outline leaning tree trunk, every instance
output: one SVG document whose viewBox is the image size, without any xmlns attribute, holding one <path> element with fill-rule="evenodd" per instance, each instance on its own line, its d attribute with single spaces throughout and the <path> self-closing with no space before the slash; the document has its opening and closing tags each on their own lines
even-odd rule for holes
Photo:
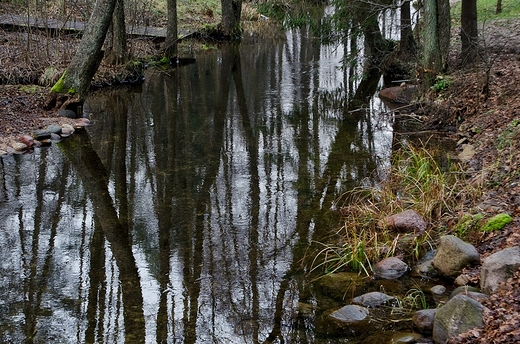
<svg viewBox="0 0 520 344">
<path fill-rule="evenodd" d="M 68 67 L 60 79 L 51 89 L 51 93 L 55 102 L 60 95 L 66 95 L 68 99 L 61 107 L 72 102 L 71 96 L 74 102 L 81 103 L 84 99 L 89 88 L 92 79 L 98 68 L 103 56 L 102 48 L 112 17 L 117 0 L 97 0 L 91 16 L 77 50 Z M 55 107 L 59 107 L 60 103 L 55 103 Z"/>
<path fill-rule="evenodd" d="M 225 37 L 232 38 L 240 37 L 241 33 L 240 20 L 241 16 L 242 0 L 221 0 L 222 13 L 222 17 L 221 28 L 222 32 Z"/>
</svg>

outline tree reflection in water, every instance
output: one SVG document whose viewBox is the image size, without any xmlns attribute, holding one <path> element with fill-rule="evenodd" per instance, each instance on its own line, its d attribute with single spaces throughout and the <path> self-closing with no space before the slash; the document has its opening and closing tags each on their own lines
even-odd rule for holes
<svg viewBox="0 0 520 344">
<path fill-rule="evenodd" d="M 329 209 L 336 197 L 366 176 L 388 165 L 392 137 L 391 122 L 374 121 L 382 106 L 373 96 L 380 82 L 378 71 L 359 64 L 342 70 L 343 47 L 328 47 L 295 31 L 289 31 L 285 42 L 247 43 L 202 53 L 196 63 L 165 73 L 150 71 L 141 89 L 128 88 L 95 94 L 86 105 L 93 123 L 86 133 L 77 134 L 50 149 L 42 149 L 29 156 L 4 158 L 2 169 L 3 184 L 1 213 L 5 223 L 0 225 L 2 250 L 2 327 L 0 339 L 13 342 L 126 342 L 130 343 L 277 342 L 316 342 L 312 317 L 299 315 L 298 303 L 308 303 L 318 313 L 311 286 L 303 278 L 307 262 L 302 259 L 309 243 L 328 234 L 335 220 Z M 357 76 L 365 71 L 365 80 Z"/>
</svg>

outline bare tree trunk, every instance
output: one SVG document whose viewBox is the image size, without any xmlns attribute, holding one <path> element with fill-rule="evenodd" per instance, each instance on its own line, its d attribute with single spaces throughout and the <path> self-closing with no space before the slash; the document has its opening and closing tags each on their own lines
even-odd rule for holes
<svg viewBox="0 0 520 344">
<path fill-rule="evenodd" d="M 54 100 L 60 95 L 74 96 L 75 101 L 82 102 L 89 88 L 91 81 L 99 66 L 104 54 L 102 48 L 112 17 L 116 4 L 117 0 L 97 0 L 95 5 L 93 11 L 75 55 L 68 67 L 60 79 L 51 90 Z M 70 99 L 63 104 L 64 107 L 70 100 Z"/>
<path fill-rule="evenodd" d="M 461 57 L 463 65 L 470 64 L 474 62 L 477 56 L 478 38 L 477 15 L 477 9 L 476 0 L 462 0 L 461 11 L 461 40 L 462 46 Z"/>
<path fill-rule="evenodd" d="M 110 39 L 108 42 L 107 52 L 105 56 L 111 64 L 116 64 L 125 63 L 127 59 L 127 49 L 126 30 L 124 12 L 124 4 L 123 0 L 117 0 L 116 6 L 112 17 L 112 21 L 110 33 Z"/>
<path fill-rule="evenodd" d="M 241 16 L 242 0 L 221 0 L 222 14 L 222 20 L 221 27 L 223 35 L 230 38 L 237 38 L 241 36 L 241 32 L 240 21 Z"/>
<path fill-rule="evenodd" d="M 164 48 L 165 54 L 168 58 L 172 59 L 177 57 L 177 42 L 178 38 L 177 25 L 177 4 L 176 0 L 167 0 L 167 7 L 168 11 L 167 16 L 167 30 L 166 39 L 164 44 Z"/>
<path fill-rule="evenodd" d="M 449 51 L 450 35 L 450 9 L 449 0 L 424 0 L 424 24 L 423 47 L 423 66 L 425 70 L 425 86 L 428 87 L 432 84 L 435 76 L 445 71 L 447 64 L 447 59 Z"/>
<path fill-rule="evenodd" d="M 411 19 L 410 0 L 404 0 L 401 5 L 401 18 L 400 23 L 401 21 L 400 36 L 401 36 L 400 43 L 400 48 L 401 52 L 413 54 L 415 50 L 416 45 L 413 36 L 412 24 Z"/>
<path fill-rule="evenodd" d="M 498 14 L 502 13 L 502 0 L 497 0 L 496 10 L 496 14 Z"/>
</svg>

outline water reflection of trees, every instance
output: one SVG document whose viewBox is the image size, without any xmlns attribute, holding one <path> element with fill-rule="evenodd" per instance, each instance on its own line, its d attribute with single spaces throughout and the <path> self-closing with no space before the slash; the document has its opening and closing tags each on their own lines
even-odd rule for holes
<svg viewBox="0 0 520 344">
<path fill-rule="evenodd" d="M 310 301 L 310 288 L 300 280 L 303 251 L 311 240 L 323 236 L 330 227 L 328 209 L 339 194 L 376 168 L 382 131 L 375 130 L 367 100 L 377 86 L 378 76 L 361 80 L 354 74 L 335 69 L 342 57 L 342 50 L 324 46 L 291 32 L 287 43 L 275 43 L 268 54 L 257 45 L 242 48 L 228 46 L 200 57 L 198 63 L 167 73 L 150 74 L 142 90 L 127 90 L 94 98 L 90 104 L 96 120 L 88 135 L 76 135 L 61 145 L 61 154 L 53 149 L 4 167 L 5 194 L 9 200 L 38 191 L 26 205 L 12 203 L 8 222 L 20 230 L 15 242 L 22 249 L 16 254 L 3 253 L 3 258 L 20 258 L 24 275 L 15 278 L 15 269 L 2 269 L 14 277 L 9 283 L 23 283 L 31 308 L 17 306 L 14 299 L 23 299 L 22 293 L 7 301 L 12 315 L 18 308 L 25 310 L 23 331 L 18 337 L 50 338 L 60 331 L 49 324 L 58 321 L 57 313 L 66 313 L 68 318 L 61 326 L 76 333 L 77 342 L 117 342 L 124 336 L 127 342 L 197 342 L 226 340 L 252 342 L 288 341 L 297 337 L 311 343 L 313 335 L 307 319 L 296 317 L 298 301 Z M 22 182 L 21 168 L 39 168 L 38 178 Z M 41 315 L 45 299 L 52 304 L 52 315 Z M 64 270 L 61 255 L 69 258 L 75 271 Z M 12 287 L 2 286 L 2 293 L 7 294 Z M 56 248 L 56 242 L 69 242 Z M 45 200 L 53 194 L 53 202 Z M 66 283 L 69 287 L 57 292 Z"/>
</svg>

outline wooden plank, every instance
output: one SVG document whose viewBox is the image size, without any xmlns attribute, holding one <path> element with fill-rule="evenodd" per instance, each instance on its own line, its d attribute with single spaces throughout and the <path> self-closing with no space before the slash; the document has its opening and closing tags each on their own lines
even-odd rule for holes
<svg viewBox="0 0 520 344">
<path fill-rule="evenodd" d="M 86 24 L 82 22 L 72 21 L 63 21 L 55 19 L 36 18 L 13 15 L 0 14 L 0 26 L 7 29 L 21 29 L 30 27 L 31 28 L 42 30 L 48 30 L 71 33 L 81 33 L 85 28 Z M 134 37 L 148 37 L 158 39 L 164 39 L 166 36 L 166 28 L 158 27 L 137 26 L 133 27 L 127 27 L 127 35 Z M 179 40 L 193 35 L 195 33 L 185 30 L 180 30 L 179 35 Z"/>
</svg>

